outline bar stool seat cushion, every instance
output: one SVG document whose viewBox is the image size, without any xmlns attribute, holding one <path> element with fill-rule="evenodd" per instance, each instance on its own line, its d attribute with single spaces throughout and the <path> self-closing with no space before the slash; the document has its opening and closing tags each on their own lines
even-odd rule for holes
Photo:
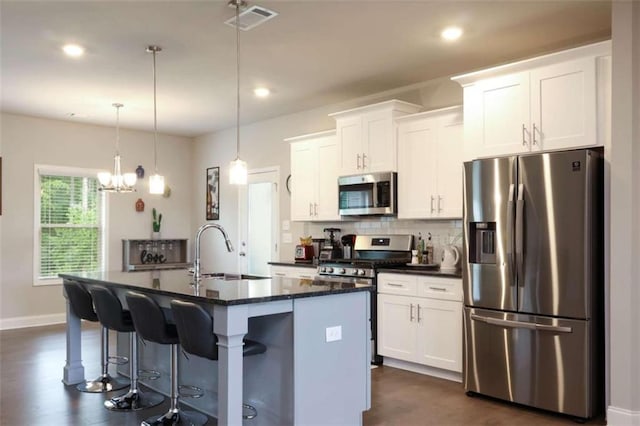
<svg viewBox="0 0 640 426">
<path fill-rule="evenodd" d="M 189 353 L 212 360 L 218 360 L 218 354 L 217 337 L 213 332 L 213 317 L 199 305 L 189 302 L 178 300 L 172 300 L 171 306 L 179 337 L 182 348 Z M 243 356 L 248 356 L 260 354 L 266 352 L 266 346 L 261 343 L 248 339 L 244 339 Z"/>
<path fill-rule="evenodd" d="M 130 312 L 123 309 L 121 302 L 113 292 L 105 287 L 96 285 L 89 290 L 94 302 L 97 315 L 101 324 L 106 327 L 112 330 L 129 333 L 135 331 L 133 321 Z"/>
<path fill-rule="evenodd" d="M 166 314 L 155 301 L 145 294 L 129 291 L 126 295 L 127 302 L 135 327 L 136 331 L 142 339 L 161 344 L 178 344 L 179 340 L 176 325 L 170 322 L 170 315 Z"/>
<path fill-rule="evenodd" d="M 76 282 L 65 280 L 63 284 L 66 293 L 72 309 L 77 316 L 82 319 L 93 322 L 98 322 L 98 317 L 93 307 L 92 299 L 90 294 L 83 286 Z"/>
</svg>

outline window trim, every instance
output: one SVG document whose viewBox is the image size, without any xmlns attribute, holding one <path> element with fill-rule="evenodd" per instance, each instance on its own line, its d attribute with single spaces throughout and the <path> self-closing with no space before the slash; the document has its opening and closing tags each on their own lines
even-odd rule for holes
<svg viewBox="0 0 640 426">
<path fill-rule="evenodd" d="M 34 199 L 33 222 L 33 257 L 32 272 L 33 286 L 45 286 L 58 285 L 62 284 L 62 279 L 58 277 L 45 279 L 39 278 L 40 258 L 40 216 L 41 198 L 40 175 L 45 174 L 75 177 L 84 177 L 97 178 L 97 173 L 102 170 L 95 169 L 61 166 L 48 165 L 42 164 L 34 164 L 34 170 L 33 193 Z M 100 208 L 101 221 L 102 243 L 100 248 L 101 252 L 101 261 L 104 271 L 107 267 L 108 239 L 107 214 L 108 214 L 108 197 L 103 193 L 101 193 Z"/>
</svg>

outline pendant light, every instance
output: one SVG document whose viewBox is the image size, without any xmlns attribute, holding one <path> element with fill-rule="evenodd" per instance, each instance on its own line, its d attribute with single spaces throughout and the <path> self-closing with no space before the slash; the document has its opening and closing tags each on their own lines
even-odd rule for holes
<svg viewBox="0 0 640 426">
<path fill-rule="evenodd" d="M 228 5 L 236 8 L 236 19 L 235 23 L 236 31 L 236 73 L 237 77 L 236 96 L 236 159 L 230 162 L 229 182 L 233 185 L 243 185 L 247 183 L 247 163 L 240 159 L 240 74 L 240 23 L 239 16 L 241 8 L 246 6 L 246 2 L 243 0 L 229 0 Z"/>
<path fill-rule="evenodd" d="M 120 103 L 115 103 L 111 105 L 116 108 L 116 153 L 114 159 L 114 163 L 113 174 L 108 172 L 102 172 L 98 173 L 98 179 L 101 185 L 99 190 L 107 192 L 132 192 L 136 190 L 132 187 L 136 184 L 136 173 L 128 173 L 122 174 L 121 169 L 121 159 L 119 151 L 119 109 L 124 105 Z"/>
<path fill-rule="evenodd" d="M 151 45 L 147 47 L 146 51 L 153 54 L 153 84 L 154 106 L 154 174 L 149 177 L 149 190 L 150 194 L 163 194 L 165 190 L 164 176 L 158 174 L 157 163 L 157 96 L 156 67 L 156 53 L 162 51 L 162 47 Z"/>
</svg>

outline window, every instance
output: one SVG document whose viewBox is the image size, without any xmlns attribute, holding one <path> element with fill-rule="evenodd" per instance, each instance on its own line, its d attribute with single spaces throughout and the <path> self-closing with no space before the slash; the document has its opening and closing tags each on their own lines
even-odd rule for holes
<svg viewBox="0 0 640 426">
<path fill-rule="evenodd" d="M 104 223 L 105 201 L 104 194 L 98 191 L 99 183 L 95 173 L 90 170 L 36 166 L 35 181 L 35 208 L 34 281 L 36 285 L 57 284 L 61 283 L 58 273 L 85 271 L 102 271 L 105 263 L 104 258 L 106 240 Z"/>
</svg>

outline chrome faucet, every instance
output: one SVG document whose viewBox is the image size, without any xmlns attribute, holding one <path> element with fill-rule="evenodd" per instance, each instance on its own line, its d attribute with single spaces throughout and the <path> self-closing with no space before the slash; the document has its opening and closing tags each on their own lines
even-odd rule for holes
<svg viewBox="0 0 640 426">
<path fill-rule="evenodd" d="M 201 237 L 205 230 L 212 228 L 218 229 L 223 235 L 228 252 L 232 252 L 234 249 L 232 244 L 227 234 L 224 229 L 220 225 L 208 223 L 201 226 L 196 233 L 195 244 L 194 276 L 194 282 L 198 284 L 201 278 L 200 261 L 200 243 Z"/>
</svg>

